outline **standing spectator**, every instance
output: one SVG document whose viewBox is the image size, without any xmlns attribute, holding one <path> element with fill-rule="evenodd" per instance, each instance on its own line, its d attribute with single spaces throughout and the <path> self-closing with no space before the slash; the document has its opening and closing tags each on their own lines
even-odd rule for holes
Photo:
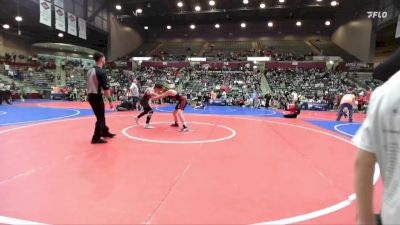
<svg viewBox="0 0 400 225">
<path fill-rule="evenodd" d="M 11 89 L 11 85 L 8 84 L 6 85 L 2 83 L 0 83 L 0 106 L 4 100 L 7 104 L 11 105 L 12 103 Z"/>
<path fill-rule="evenodd" d="M 78 91 L 76 87 L 73 87 L 72 92 L 72 98 L 70 98 L 74 101 L 76 101 L 78 98 Z"/>
<path fill-rule="evenodd" d="M 327 94 L 328 110 L 332 110 L 334 108 L 335 96 L 331 93 L 328 92 Z"/>
<path fill-rule="evenodd" d="M 291 97 L 290 95 L 293 104 L 296 104 L 298 101 L 298 94 L 293 90 L 291 90 Z"/>
<path fill-rule="evenodd" d="M 227 94 L 225 90 L 224 89 L 221 95 L 221 99 L 222 99 L 226 100 L 227 96 Z"/>
<path fill-rule="evenodd" d="M 211 89 L 210 96 L 210 97 L 212 101 L 216 100 L 217 96 L 217 94 L 212 90 Z"/>
<path fill-rule="evenodd" d="M 362 225 L 372 225 L 376 224 L 373 213 L 372 198 L 373 185 L 372 185 L 375 163 L 377 161 L 381 170 L 384 184 L 384 190 L 382 204 L 382 220 L 383 224 L 398 224 L 400 220 L 400 140 L 399 136 L 400 130 L 400 96 L 398 88 L 400 87 L 400 72 L 399 72 L 379 88 L 375 90 L 372 96 L 366 120 L 354 138 L 353 141 L 360 150 L 358 153 L 356 163 L 356 192 L 358 200 L 357 213 L 358 213 L 357 224 Z"/>
<path fill-rule="evenodd" d="M 137 110 L 137 105 L 139 101 L 139 89 L 137 83 L 138 83 L 137 79 L 134 79 L 132 82 L 131 86 L 130 86 L 129 90 L 132 96 L 132 105 L 133 103 L 132 108 L 133 110 Z"/>
<path fill-rule="evenodd" d="M 5 58 L 7 62 L 10 62 L 12 57 L 10 54 L 6 52 L 5 54 Z"/>
<path fill-rule="evenodd" d="M 358 99 L 358 110 L 359 112 L 363 110 L 364 108 L 365 100 L 365 96 L 363 94 L 365 93 L 360 94 L 360 95 Z"/>
<path fill-rule="evenodd" d="M 265 106 L 266 108 L 270 107 L 270 105 L 271 95 L 267 93 L 265 96 Z"/>
<path fill-rule="evenodd" d="M 342 93 L 338 93 L 340 94 L 335 95 L 334 106 L 334 110 L 337 110 L 338 109 L 340 104 L 340 100 L 342 99 Z"/>
<path fill-rule="evenodd" d="M 20 98 L 21 102 L 25 102 L 24 96 L 24 92 L 22 88 L 18 89 L 16 89 L 16 91 Z"/>
</svg>

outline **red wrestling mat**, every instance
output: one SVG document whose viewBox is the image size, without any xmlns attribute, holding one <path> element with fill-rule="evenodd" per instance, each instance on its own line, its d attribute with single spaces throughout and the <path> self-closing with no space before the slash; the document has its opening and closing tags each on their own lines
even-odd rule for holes
<svg viewBox="0 0 400 225">
<path fill-rule="evenodd" d="M 90 145 L 90 140 L 95 120 L 91 116 L 0 130 L 1 155 L 0 162 L 0 223 L 7 223 L 13 218 L 50 224 L 247 224 L 281 220 L 285 224 L 293 223 L 322 224 L 354 224 L 354 204 L 347 200 L 353 192 L 353 166 L 356 149 L 346 139 L 299 120 L 291 120 L 242 117 L 187 115 L 191 132 L 183 133 L 169 127 L 171 114 L 153 114 L 154 130 L 147 130 L 134 126 L 131 112 L 106 116 L 108 124 L 118 136 L 105 145 Z"/>
</svg>

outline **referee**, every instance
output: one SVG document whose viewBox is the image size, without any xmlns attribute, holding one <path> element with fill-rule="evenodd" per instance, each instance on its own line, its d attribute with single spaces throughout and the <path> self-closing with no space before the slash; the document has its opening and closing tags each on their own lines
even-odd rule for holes
<svg viewBox="0 0 400 225">
<path fill-rule="evenodd" d="M 91 142 L 93 144 L 102 144 L 108 142 L 101 138 L 111 138 L 115 137 L 115 134 L 110 133 L 109 129 L 106 125 L 105 116 L 105 105 L 103 99 L 103 94 L 108 99 L 111 109 L 115 108 L 114 107 L 108 84 L 106 75 L 103 69 L 102 69 L 105 64 L 105 58 L 103 54 L 95 53 L 93 57 L 96 62 L 96 66 L 90 69 L 87 74 L 87 86 L 88 100 L 92 108 L 97 120 L 96 122 L 95 129 Z"/>
</svg>

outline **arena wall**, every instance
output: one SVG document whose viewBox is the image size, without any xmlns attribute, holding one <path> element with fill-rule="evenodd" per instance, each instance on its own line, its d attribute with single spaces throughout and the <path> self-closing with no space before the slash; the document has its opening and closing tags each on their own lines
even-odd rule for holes
<svg viewBox="0 0 400 225">
<path fill-rule="evenodd" d="M 348 23 L 341 26 L 333 33 L 332 37 L 332 41 L 337 45 L 348 52 L 356 57 L 360 60 L 365 62 L 369 62 L 372 60 L 374 53 L 374 48 L 375 40 L 372 27 L 372 21 L 368 19 L 361 20 L 356 20 Z"/>
<path fill-rule="evenodd" d="M 108 52 L 108 60 L 114 60 L 119 57 L 127 55 L 142 44 L 143 40 L 139 32 L 132 28 L 124 25 L 119 21 L 112 14 L 110 21 L 110 34 Z"/>
</svg>

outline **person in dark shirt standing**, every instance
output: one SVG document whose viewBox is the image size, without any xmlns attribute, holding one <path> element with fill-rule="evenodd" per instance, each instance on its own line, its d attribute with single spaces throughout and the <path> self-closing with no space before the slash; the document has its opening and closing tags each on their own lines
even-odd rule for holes
<svg viewBox="0 0 400 225">
<path fill-rule="evenodd" d="M 90 104 L 97 119 L 94 132 L 91 143 L 94 144 L 99 144 L 108 143 L 102 138 L 111 138 L 115 137 L 115 134 L 110 133 L 109 129 L 106 125 L 105 114 L 105 105 L 103 99 L 103 94 L 108 99 L 111 109 L 115 108 L 114 107 L 113 100 L 111 96 L 109 86 L 107 80 L 106 74 L 102 68 L 105 64 L 105 58 L 103 54 L 95 53 L 93 57 L 96 62 L 96 66 L 89 70 L 87 74 L 87 86 L 88 100 Z"/>
</svg>

